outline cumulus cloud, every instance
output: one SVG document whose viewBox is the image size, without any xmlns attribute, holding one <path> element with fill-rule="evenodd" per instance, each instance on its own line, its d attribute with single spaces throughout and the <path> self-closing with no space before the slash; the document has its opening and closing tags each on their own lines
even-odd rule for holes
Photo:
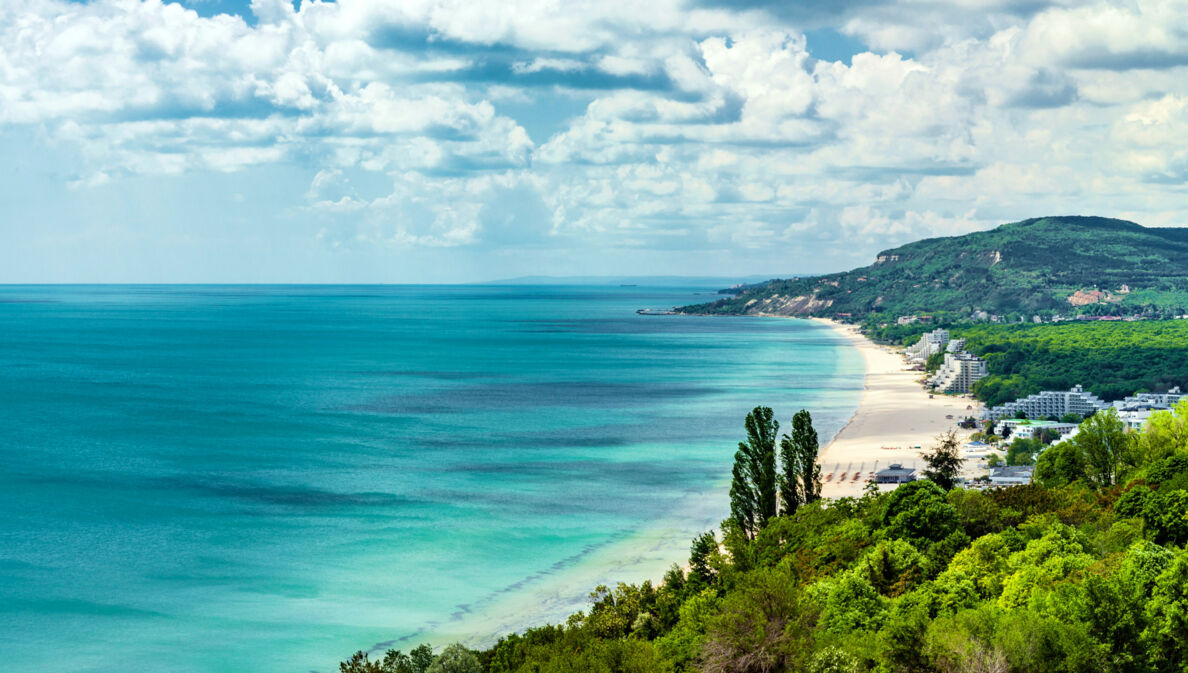
<svg viewBox="0 0 1188 673">
<path fill-rule="evenodd" d="M 0 0 L 0 129 L 37 129 L 48 147 L 75 151 L 83 163 L 69 182 L 74 190 L 115 190 L 135 176 L 242 172 L 269 166 L 300 166 L 307 171 L 297 202 L 277 204 L 321 223 L 318 240 L 339 250 L 373 246 L 454 248 L 579 246 L 588 249 L 642 248 L 683 253 L 721 251 L 736 266 L 755 255 L 829 268 L 864 260 L 872 248 L 925 235 L 954 233 L 1048 212 L 1121 213 L 1169 224 L 1185 214 L 1178 189 L 1188 177 L 1183 138 L 1188 137 L 1188 9 L 1182 3 L 1055 0 L 861 0 L 838 2 L 529 0 L 489 3 L 468 0 L 303 0 L 252 0 L 250 16 L 207 16 L 162 0 Z M 833 61 L 814 54 L 805 33 L 822 27 L 856 38 L 871 50 Z"/>
</svg>

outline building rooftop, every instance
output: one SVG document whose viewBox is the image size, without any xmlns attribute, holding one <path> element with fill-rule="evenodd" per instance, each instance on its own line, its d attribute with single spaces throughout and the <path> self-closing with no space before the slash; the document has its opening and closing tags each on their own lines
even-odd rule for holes
<svg viewBox="0 0 1188 673">
<path fill-rule="evenodd" d="M 908 476 L 915 473 L 914 469 L 905 467 L 897 463 L 896 464 L 892 464 L 888 467 L 878 471 L 875 475 L 884 476 Z"/>
<path fill-rule="evenodd" d="M 1000 478 L 1023 478 L 1030 479 L 1034 471 L 1034 466 L 1004 466 L 1002 467 L 991 468 L 990 473 L 991 479 Z"/>
</svg>

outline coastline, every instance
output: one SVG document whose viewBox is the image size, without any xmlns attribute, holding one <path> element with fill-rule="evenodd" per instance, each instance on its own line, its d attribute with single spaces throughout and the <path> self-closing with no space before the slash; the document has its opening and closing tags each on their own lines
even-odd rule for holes
<svg viewBox="0 0 1188 673">
<path fill-rule="evenodd" d="M 669 567 L 675 563 L 687 568 L 689 541 L 696 532 L 716 528 L 728 512 L 729 477 L 725 476 L 708 489 L 687 492 L 671 510 L 672 515 L 641 526 L 596 548 L 590 548 L 538 574 L 525 578 L 521 584 L 476 599 L 459 609 L 450 618 L 428 624 L 419 632 L 403 634 L 395 640 L 375 644 L 370 652 L 379 653 L 389 646 L 404 647 L 423 641 L 440 647 L 456 641 L 477 648 L 490 647 L 500 636 L 521 631 L 526 625 L 561 624 L 574 612 L 587 609 L 586 595 L 598 584 L 613 586 L 619 582 L 638 583 L 646 581 L 658 584 Z M 860 414 L 867 393 L 864 389 L 859 405 L 836 436 L 841 436 Z M 861 353 L 864 345 L 879 348 L 860 335 L 847 335 Z M 817 321 L 845 334 L 847 326 L 825 320 Z M 870 365 L 865 364 L 864 386 L 870 387 Z M 827 497 L 838 497 L 825 489 Z"/>
<path fill-rule="evenodd" d="M 980 404 L 969 396 L 929 395 L 918 382 L 922 373 L 907 369 L 901 355 L 890 347 L 878 345 L 860 333 L 856 327 L 823 318 L 808 318 L 818 324 L 829 327 L 849 340 L 862 354 L 866 370 L 862 396 L 853 416 L 821 451 L 817 460 L 821 468 L 822 496 L 830 498 L 859 496 L 874 472 L 895 463 L 922 470 L 924 465 L 919 452 L 934 445 L 937 435 L 952 429 L 963 444 L 974 431 L 958 428 L 957 423 L 966 416 L 977 416 Z M 881 488 L 888 489 L 895 487 L 889 484 Z"/>
<path fill-rule="evenodd" d="M 721 480 L 709 491 L 689 491 L 674 504 L 669 517 L 644 524 L 595 547 L 585 549 L 574 556 L 527 578 L 520 584 L 477 599 L 446 620 L 430 624 L 418 632 L 405 634 L 394 640 L 373 644 L 371 653 L 380 653 L 388 647 L 402 648 L 424 642 L 440 648 L 456 641 L 473 648 L 487 648 L 508 634 L 522 632 L 526 627 L 565 623 L 570 614 L 589 609 L 588 595 L 600 584 L 612 588 L 621 582 L 661 584 L 664 573 L 673 565 L 686 565 L 691 537 L 697 532 L 715 528 L 727 514 L 722 511 L 728 498 L 729 480 Z"/>
<path fill-rule="evenodd" d="M 973 398 L 941 395 L 930 398 L 918 381 L 922 373 L 908 369 L 896 349 L 874 343 L 853 326 L 823 318 L 807 318 L 843 336 L 862 355 L 864 366 L 863 391 L 851 417 L 822 449 L 817 462 L 821 465 L 822 495 L 827 498 L 860 497 L 870 474 L 895 462 L 922 470 L 923 462 L 916 447 L 929 448 L 937 435 L 952 428 L 964 442 L 973 431 L 957 428 L 957 422 L 967 415 L 976 415 L 978 403 Z M 490 646 L 499 635 L 518 631 L 526 623 L 562 623 L 569 614 L 584 607 L 578 597 L 600 583 L 658 581 L 669 563 L 687 552 L 687 540 L 680 533 L 696 521 L 707 522 L 719 506 L 709 506 L 704 493 L 688 493 L 676 511 L 686 510 L 684 516 L 636 530 L 595 550 L 589 550 L 568 567 L 556 567 L 527 581 L 533 588 L 485 597 L 468 606 L 466 612 L 417 634 L 406 635 L 398 645 L 424 640 L 439 646 L 457 640 L 474 647 Z M 717 485 L 712 497 L 721 502 L 729 480 Z M 895 485 L 882 485 L 884 491 Z"/>
</svg>

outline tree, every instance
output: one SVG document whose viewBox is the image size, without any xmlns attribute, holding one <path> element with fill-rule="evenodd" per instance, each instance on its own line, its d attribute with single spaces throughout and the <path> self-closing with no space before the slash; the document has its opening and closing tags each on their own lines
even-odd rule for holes
<svg viewBox="0 0 1188 673">
<path fill-rule="evenodd" d="M 1079 480 L 1087 480 L 1086 467 L 1083 454 L 1071 440 L 1066 440 L 1052 445 L 1041 453 L 1037 459 L 1034 474 L 1034 479 L 1048 488 L 1054 488 L 1075 482 Z"/>
<path fill-rule="evenodd" d="M 1188 612 L 1185 608 L 1188 604 L 1188 552 L 1181 551 L 1176 554 L 1171 566 L 1161 573 L 1155 583 L 1145 607 L 1148 626 L 1142 636 L 1148 647 L 1152 669 L 1162 671 L 1183 671 L 1182 663 L 1188 659 Z"/>
<path fill-rule="evenodd" d="M 431 665 L 426 669 L 426 673 L 483 673 L 483 669 L 476 655 L 470 650 L 458 643 L 446 647 Z"/>
<path fill-rule="evenodd" d="M 780 477 L 780 491 L 783 504 L 781 514 L 786 516 L 794 513 L 800 504 L 807 504 L 819 499 L 821 486 L 817 458 L 819 447 L 818 435 L 813 427 L 810 412 L 802 409 L 793 416 L 791 436 L 785 434 L 781 441 L 780 454 L 782 473 Z"/>
<path fill-rule="evenodd" d="M 812 424 L 811 414 L 806 410 L 802 410 L 793 416 L 793 439 L 797 446 L 800 455 L 801 477 L 802 486 L 801 493 L 804 503 L 808 504 L 820 499 L 821 484 L 820 475 L 820 467 L 817 461 L 819 450 L 819 441 L 818 434 Z"/>
<path fill-rule="evenodd" d="M 1070 440 L 1083 457 L 1089 481 L 1098 488 L 1105 488 L 1113 485 L 1117 481 L 1124 457 L 1126 457 L 1130 443 L 1125 425 L 1118 416 L 1116 409 L 1111 408 L 1105 412 L 1095 414 L 1082 423 L 1077 434 Z"/>
<path fill-rule="evenodd" d="M 1060 433 L 1050 428 L 1041 428 L 1036 435 L 1036 439 L 1044 446 L 1048 445 L 1060 439 L 1061 437 Z"/>
<path fill-rule="evenodd" d="M 816 608 L 812 602 L 805 599 L 797 583 L 786 572 L 767 568 L 756 571 L 746 582 L 722 601 L 716 615 L 707 620 L 705 644 L 702 649 L 700 670 L 706 673 L 752 673 L 801 670 L 812 653 L 810 627 Z"/>
<path fill-rule="evenodd" d="M 937 372 L 943 363 L 945 352 L 938 352 L 929 356 L 925 363 L 925 371 L 929 373 L 933 373 Z"/>
<path fill-rule="evenodd" d="M 411 663 L 412 673 L 425 673 L 432 664 L 435 658 L 432 647 L 426 644 L 421 644 L 411 650 L 409 654 Z"/>
<path fill-rule="evenodd" d="M 950 430 L 936 437 L 937 445 L 929 451 L 920 454 L 928 467 L 924 471 L 924 476 L 945 490 L 950 490 L 956 485 L 959 473 L 965 460 L 960 456 L 959 442 L 954 431 Z"/>
<path fill-rule="evenodd" d="M 382 666 L 383 673 L 412 673 L 412 663 L 410 657 L 399 650 L 393 649 L 389 649 L 385 654 Z"/>
<path fill-rule="evenodd" d="M 732 472 L 732 483 L 730 492 L 731 514 L 748 539 L 752 539 L 777 512 L 777 484 L 775 446 L 779 424 L 774 420 L 772 408 L 757 407 L 747 415 L 745 423 L 748 441 L 739 443 Z"/>
<path fill-rule="evenodd" d="M 1175 404 L 1172 410 L 1152 413 L 1144 426 L 1139 443 L 1142 462 L 1150 462 L 1165 458 L 1177 452 L 1188 449 L 1188 397 Z"/>
<path fill-rule="evenodd" d="M 946 498 L 945 493 L 935 482 L 923 480 L 906 483 L 890 493 L 882 516 L 882 525 L 889 537 L 907 540 L 920 549 L 945 538 L 960 527 L 960 518 L 955 507 Z"/>
<path fill-rule="evenodd" d="M 347 660 L 339 664 L 340 668 L 340 673 L 385 673 L 380 661 L 370 661 L 368 655 L 362 651 L 358 651 Z"/>
<path fill-rule="evenodd" d="M 716 571 L 710 563 L 711 557 L 718 552 L 718 544 L 712 531 L 707 531 L 693 539 L 690 552 L 690 568 L 687 580 L 687 585 L 691 593 L 696 593 L 712 585 L 716 577 Z"/>
<path fill-rule="evenodd" d="M 430 646 L 423 644 L 413 649 L 408 655 L 397 649 L 388 649 L 382 660 L 370 661 L 368 655 L 361 651 L 357 652 L 347 661 L 340 663 L 340 673 L 425 673 L 435 659 Z"/>
<path fill-rule="evenodd" d="M 1182 545 L 1188 541 L 1188 491 L 1176 489 L 1169 491 L 1161 491 L 1149 492 L 1142 502 L 1140 513 L 1147 531 L 1153 533 L 1154 541 L 1159 544 L 1171 544 Z M 1147 489 L 1132 489 L 1139 494 Z M 1124 510 L 1127 503 L 1123 503 Z"/>
<path fill-rule="evenodd" d="M 1030 465 L 1034 463 L 1033 455 L 1039 451 L 1040 445 L 1039 441 L 1031 439 L 1016 438 L 1007 450 L 1006 461 L 1007 465 Z"/>
</svg>

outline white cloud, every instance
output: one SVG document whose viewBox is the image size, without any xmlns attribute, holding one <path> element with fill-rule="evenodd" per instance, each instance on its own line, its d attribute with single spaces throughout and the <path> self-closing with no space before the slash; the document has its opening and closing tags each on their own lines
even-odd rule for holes
<svg viewBox="0 0 1188 673">
<path fill-rule="evenodd" d="M 1021 47 L 1032 61 L 1082 68 L 1126 69 L 1141 68 L 1158 68 L 1188 64 L 1188 6 L 1180 2 L 1141 0 L 1123 5 L 1099 3 L 1072 8 L 1054 8 L 1040 14 L 1027 26 L 1026 35 Z"/>
<path fill-rule="evenodd" d="M 762 250 L 789 263 L 796 254 L 829 267 L 865 260 L 868 246 L 1052 212 L 1124 213 L 1166 224 L 1188 214 L 1177 186 L 1187 179 L 1188 9 L 1182 3 L 911 0 L 848 4 L 825 14 L 689 5 L 684 2 L 389 0 L 305 1 L 297 11 L 287 0 L 254 0 L 255 26 L 235 16 L 210 17 L 158 0 L 96 0 L 86 5 L 54 0 L 0 0 L 0 127 L 43 129 L 48 143 L 83 157 L 69 183 L 76 189 L 119 189 L 122 181 L 138 175 L 241 172 L 264 166 L 303 166 L 314 179 L 295 188 L 305 201 L 280 205 L 327 221 L 321 239 L 337 247 L 527 245 L 580 241 L 589 250 L 627 245 L 673 250 L 723 250 L 739 261 Z M 873 48 L 844 61 L 816 59 L 804 31 L 825 24 Z M 844 239 L 850 244 L 826 255 L 806 250 L 805 231 L 820 241 Z M 370 174 L 385 194 L 362 193 L 351 179 Z"/>
</svg>

